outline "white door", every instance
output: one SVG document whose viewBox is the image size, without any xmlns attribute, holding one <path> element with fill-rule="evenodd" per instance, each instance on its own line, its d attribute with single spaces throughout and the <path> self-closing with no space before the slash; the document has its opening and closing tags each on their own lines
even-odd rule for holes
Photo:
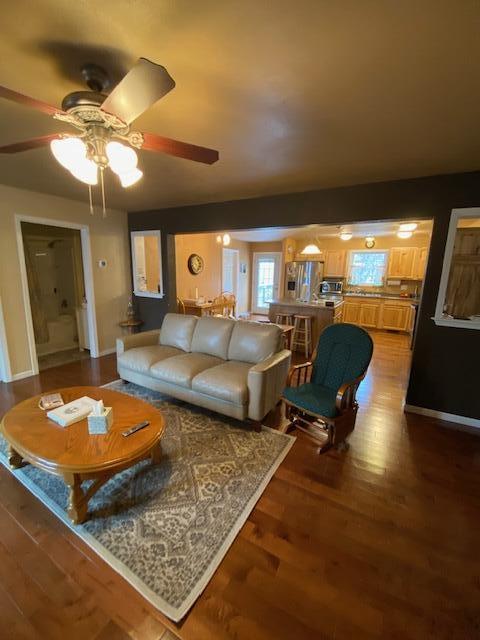
<svg viewBox="0 0 480 640">
<path fill-rule="evenodd" d="M 239 261 L 239 251 L 234 249 L 223 248 L 222 263 L 222 293 L 233 293 L 237 299 L 238 297 L 238 283 Z"/>
<path fill-rule="evenodd" d="M 252 295 L 252 313 L 268 314 L 270 302 L 278 298 L 279 292 L 280 271 L 281 263 L 281 253 L 272 252 L 270 253 L 253 253 L 253 272 Z"/>
</svg>

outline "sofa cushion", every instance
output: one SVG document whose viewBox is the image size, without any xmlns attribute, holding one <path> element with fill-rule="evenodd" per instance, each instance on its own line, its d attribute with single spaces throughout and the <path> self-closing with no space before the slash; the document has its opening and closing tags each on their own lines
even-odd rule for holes
<svg viewBox="0 0 480 640">
<path fill-rule="evenodd" d="M 193 333 L 198 319 L 196 316 L 171 313 L 165 314 L 160 333 L 160 344 L 178 348 L 185 352 L 190 352 Z"/>
<path fill-rule="evenodd" d="M 147 346 L 132 348 L 119 355 L 117 359 L 120 366 L 141 373 L 148 373 L 152 364 L 182 353 L 179 349 L 173 347 L 158 345 Z"/>
<path fill-rule="evenodd" d="M 192 389 L 197 392 L 229 402 L 234 404 L 243 405 L 248 402 L 248 391 L 247 382 L 248 372 L 252 365 L 244 362 L 230 361 L 205 370 L 194 377 L 192 381 Z"/>
<path fill-rule="evenodd" d="M 150 369 L 150 375 L 165 382 L 176 385 L 191 388 L 192 379 L 198 374 L 205 369 L 216 366 L 223 361 L 219 358 L 201 353 L 191 353 L 187 354 L 182 354 L 164 361 L 153 364 Z"/>
<path fill-rule="evenodd" d="M 207 354 L 227 360 L 228 349 L 231 336 L 235 321 L 230 319 L 213 317 L 203 317 L 198 320 L 192 339 L 191 351 L 201 353 Z"/>
<path fill-rule="evenodd" d="M 281 329 L 274 324 L 249 322 L 247 321 L 237 321 L 233 329 L 228 352 L 228 360 L 238 360 L 255 364 L 260 362 L 266 359 L 275 353 L 280 349 L 281 335 Z"/>
</svg>

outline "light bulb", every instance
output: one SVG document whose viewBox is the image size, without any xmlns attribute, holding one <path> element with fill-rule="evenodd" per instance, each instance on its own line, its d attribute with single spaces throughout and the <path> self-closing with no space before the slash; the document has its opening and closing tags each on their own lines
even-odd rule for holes
<svg viewBox="0 0 480 640">
<path fill-rule="evenodd" d="M 229 234 L 225 233 L 223 236 L 222 241 L 223 241 L 223 245 L 226 246 L 230 245 L 230 243 L 231 239 Z"/>
<path fill-rule="evenodd" d="M 69 167 L 69 171 L 71 172 L 74 177 L 83 182 L 90 185 L 96 185 L 98 182 L 98 168 L 95 162 L 86 158 L 81 159 L 79 158 L 72 167 Z"/>
<path fill-rule="evenodd" d="M 341 232 L 340 235 L 341 240 L 346 241 L 350 240 L 353 236 L 354 235 L 350 232 Z"/>
<path fill-rule="evenodd" d="M 306 255 L 316 255 L 321 254 L 321 250 L 314 244 L 308 244 L 301 252 L 301 254 Z"/>
<path fill-rule="evenodd" d="M 132 148 L 115 141 L 110 141 L 106 146 L 106 153 L 109 161 L 109 165 L 112 170 L 119 175 L 128 173 L 134 170 L 137 166 L 138 160 L 137 155 Z"/>
<path fill-rule="evenodd" d="M 397 232 L 397 237 L 401 239 L 407 239 L 411 237 L 412 235 L 412 231 L 401 230 Z"/>
<path fill-rule="evenodd" d="M 222 242 L 222 237 L 221 235 L 217 235 L 216 238 L 216 242 L 219 244 L 223 243 Z"/>
<path fill-rule="evenodd" d="M 413 232 L 417 227 L 418 226 L 417 223 L 402 223 L 404 224 L 400 224 L 399 229 L 402 232 Z"/>
<path fill-rule="evenodd" d="M 51 141 L 50 146 L 52 152 L 55 158 L 61 165 L 69 170 L 83 160 L 86 159 L 86 145 L 82 140 L 76 137 L 71 137 L 69 138 L 56 139 Z"/>
<path fill-rule="evenodd" d="M 143 177 L 143 172 L 137 168 L 133 168 L 132 170 L 121 173 L 118 174 L 121 184 L 125 188 L 130 187 Z"/>
</svg>

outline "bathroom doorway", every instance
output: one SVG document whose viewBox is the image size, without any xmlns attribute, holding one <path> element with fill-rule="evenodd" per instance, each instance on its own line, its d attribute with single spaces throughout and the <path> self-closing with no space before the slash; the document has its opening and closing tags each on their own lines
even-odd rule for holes
<svg viewBox="0 0 480 640">
<path fill-rule="evenodd" d="M 34 340 L 39 371 L 70 362 L 90 358 L 90 344 L 81 233 L 78 229 L 21 221 L 21 231 Z"/>
</svg>

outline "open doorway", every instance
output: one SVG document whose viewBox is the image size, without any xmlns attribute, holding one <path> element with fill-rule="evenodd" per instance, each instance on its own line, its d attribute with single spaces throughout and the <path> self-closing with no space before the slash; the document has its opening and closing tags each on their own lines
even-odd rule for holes
<svg viewBox="0 0 480 640">
<path fill-rule="evenodd" d="M 222 291 L 234 294 L 236 299 L 238 299 L 238 286 L 239 264 L 239 250 L 235 249 L 223 248 L 222 255 Z"/>
<path fill-rule="evenodd" d="M 90 357 L 90 341 L 81 232 L 77 229 L 22 221 L 20 225 L 25 263 L 25 271 L 36 355 L 40 371 L 58 365 L 83 359 Z"/>
</svg>

